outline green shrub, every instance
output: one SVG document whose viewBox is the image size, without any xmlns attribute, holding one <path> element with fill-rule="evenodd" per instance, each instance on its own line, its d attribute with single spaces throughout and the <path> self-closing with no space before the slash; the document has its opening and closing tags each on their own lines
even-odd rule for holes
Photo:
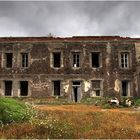
<svg viewBox="0 0 140 140">
<path fill-rule="evenodd" d="M 26 116 L 26 105 L 25 105 L 22 103 L 16 100 L 11 98 L 1 97 L 0 98 L 0 119 L 1 123 L 2 123 L 6 124 L 4 123 L 18 122 L 22 121 L 26 119 L 27 119 Z"/>
<path fill-rule="evenodd" d="M 137 106 L 140 106 L 140 98 L 135 98 L 134 100 L 134 104 Z"/>
</svg>

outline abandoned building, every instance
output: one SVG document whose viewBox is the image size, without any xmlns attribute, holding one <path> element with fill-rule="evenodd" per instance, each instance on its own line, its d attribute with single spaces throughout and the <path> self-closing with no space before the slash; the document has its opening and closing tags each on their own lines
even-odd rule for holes
<svg viewBox="0 0 140 140">
<path fill-rule="evenodd" d="M 10 37 L 0 38 L 0 95 L 2 96 L 23 97 L 27 96 L 36 97 L 50 97 L 61 96 L 75 102 L 80 101 L 84 97 L 109 96 L 140 96 L 140 38 L 134 38 L 114 36 L 88 36 L 82 37 L 69 37 L 65 38 L 53 37 Z"/>
</svg>

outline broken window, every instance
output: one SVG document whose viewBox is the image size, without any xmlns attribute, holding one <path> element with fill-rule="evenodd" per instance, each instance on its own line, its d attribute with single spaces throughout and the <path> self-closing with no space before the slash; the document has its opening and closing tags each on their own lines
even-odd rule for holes
<svg viewBox="0 0 140 140">
<path fill-rule="evenodd" d="M 80 53 L 73 53 L 72 57 L 73 55 L 73 65 L 72 63 L 73 67 L 80 67 Z"/>
<path fill-rule="evenodd" d="M 120 60 L 120 64 L 121 68 L 129 68 L 129 53 L 125 52 L 123 53 L 121 53 L 120 56 L 121 57 Z"/>
<path fill-rule="evenodd" d="M 100 67 L 100 53 L 98 52 L 92 52 L 91 55 L 91 61 L 92 67 L 96 68 Z"/>
<path fill-rule="evenodd" d="M 92 80 L 92 96 L 101 96 L 101 80 Z"/>
<path fill-rule="evenodd" d="M 22 67 L 28 67 L 28 53 L 21 53 L 22 61 Z"/>
<path fill-rule="evenodd" d="M 53 81 L 53 86 L 54 96 L 60 96 L 60 81 Z"/>
<path fill-rule="evenodd" d="M 23 96 L 27 96 L 28 94 L 28 81 L 20 81 L 20 95 Z"/>
<path fill-rule="evenodd" d="M 12 96 L 12 81 L 6 81 L 4 82 L 5 84 L 5 96 Z"/>
<path fill-rule="evenodd" d="M 58 67 L 58 69 L 61 65 L 61 53 L 59 52 L 54 52 L 53 55 L 53 67 Z"/>
<path fill-rule="evenodd" d="M 12 68 L 13 57 L 13 53 L 7 53 L 5 54 L 6 60 L 6 67 L 8 68 Z"/>
<path fill-rule="evenodd" d="M 129 81 L 122 81 L 122 96 L 128 96 L 130 91 L 130 86 L 129 83 L 130 85 Z"/>
</svg>

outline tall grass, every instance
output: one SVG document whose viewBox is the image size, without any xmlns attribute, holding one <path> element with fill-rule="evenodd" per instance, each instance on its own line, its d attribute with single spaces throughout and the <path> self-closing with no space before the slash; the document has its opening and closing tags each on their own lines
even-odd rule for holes
<svg viewBox="0 0 140 140">
<path fill-rule="evenodd" d="M 6 126 L 0 130 L 0 134 L 1 138 L 14 138 L 18 139 L 23 138 L 30 138 L 45 139 L 49 138 L 50 139 L 61 139 L 65 138 L 74 139 L 86 139 L 84 138 L 91 139 L 112 139 L 114 138 L 119 139 L 136 138 L 140 138 L 139 131 L 140 130 L 136 130 L 137 123 L 137 119 L 140 115 L 137 115 L 140 113 L 127 113 L 112 111 L 103 111 L 100 110 L 91 112 L 69 111 L 52 111 L 40 112 L 40 114 L 31 118 L 30 122 L 24 123 L 14 123 L 10 125 Z"/>
</svg>

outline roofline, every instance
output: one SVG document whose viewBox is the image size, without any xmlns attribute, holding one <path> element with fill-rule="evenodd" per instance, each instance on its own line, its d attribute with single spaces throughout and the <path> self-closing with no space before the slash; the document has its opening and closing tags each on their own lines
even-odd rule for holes
<svg viewBox="0 0 140 140">
<path fill-rule="evenodd" d="M 39 37 L 0 37 L 0 42 L 37 42 L 52 41 L 119 41 L 123 40 L 130 41 L 140 41 L 140 38 L 123 37 L 119 36 L 80 36 L 64 37 L 55 37 L 51 36 L 49 37 L 41 36 Z"/>
</svg>

